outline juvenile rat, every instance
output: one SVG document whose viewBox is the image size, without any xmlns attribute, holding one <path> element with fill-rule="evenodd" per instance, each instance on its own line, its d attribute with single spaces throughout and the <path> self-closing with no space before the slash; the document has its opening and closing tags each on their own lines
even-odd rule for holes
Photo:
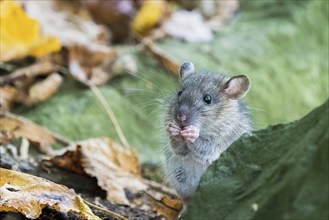
<svg viewBox="0 0 329 220">
<path fill-rule="evenodd" d="M 172 186 L 183 199 L 184 201 L 188 200 L 195 190 L 199 182 L 200 178 L 210 164 L 214 161 L 236 140 L 243 134 L 251 131 L 251 125 L 248 113 L 244 105 L 238 100 L 246 95 L 250 87 L 250 81 L 248 77 L 243 75 L 235 76 L 230 78 L 222 74 L 218 74 L 205 71 L 195 71 L 193 64 L 190 62 L 185 62 L 180 67 L 181 87 L 177 95 L 171 98 L 168 103 L 165 118 L 168 136 L 164 169 L 167 179 Z"/>
</svg>

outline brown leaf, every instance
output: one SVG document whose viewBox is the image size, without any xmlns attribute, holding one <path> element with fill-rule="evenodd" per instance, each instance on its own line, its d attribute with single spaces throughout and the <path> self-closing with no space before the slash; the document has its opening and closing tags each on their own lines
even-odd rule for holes
<svg viewBox="0 0 329 220">
<path fill-rule="evenodd" d="M 79 215 L 85 219 L 100 219 L 99 217 L 95 216 L 87 205 L 82 201 L 84 200 L 72 190 L 62 185 L 56 184 L 47 180 L 27 174 L 0 168 L 0 177 L 1 175 L 0 184 L 0 212 L 20 212 L 28 218 L 34 219 L 39 217 L 42 212 L 42 209 L 48 206 L 60 212 L 66 213 L 71 212 Z"/>
<path fill-rule="evenodd" d="M 81 152 L 81 146 L 79 145 L 77 145 L 75 150 L 74 147 L 73 147 L 69 149 L 65 148 L 66 149 L 59 150 L 55 153 L 59 155 L 59 156 L 52 157 L 51 159 L 50 159 L 52 163 L 59 167 L 64 168 L 68 170 L 70 170 L 79 174 L 85 174 L 84 168 L 82 167 L 81 160 L 82 157 Z"/>
<path fill-rule="evenodd" d="M 165 217 L 166 219 L 171 220 L 177 219 L 178 216 L 183 207 L 183 202 L 179 199 L 177 197 L 175 198 L 170 197 L 167 195 L 153 190 L 149 190 L 147 193 L 150 199 L 150 200 L 146 202 L 151 206 L 153 210 L 154 210 L 159 214 Z"/>
<path fill-rule="evenodd" d="M 153 41 L 149 40 L 150 39 L 145 38 L 142 42 L 146 50 L 151 53 L 154 58 L 164 66 L 162 67 L 168 70 L 176 76 L 179 76 L 179 71 L 180 65 L 175 61 L 171 58 L 162 53 L 156 46 Z"/>
<path fill-rule="evenodd" d="M 122 204 L 129 204 L 129 201 L 126 196 L 124 190 L 127 189 L 132 192 L 136 192 L 146 190 L 147 186 L 140 177 L 140 163 L 136 152 L 132 149 L 126 149 L 106 137 L 102 139 L 89 139 L 84 141 L 73 143 L 68 147 L 67 151 L 63 154 L 63 150 L 58 151 L 57 155 L 52 160 L 55 164 L 71 170 L 75 170 L 75 164 L 81 164 L 86 173 L 97 178 L 100 187 L 107 191 L 107 199 L 115 203 Z M 58 163 L 59 160 L 63 161 L 64 159 L 71 160 L 70 155 L 72 155 L 80 157 L 80 161 L 74 164 L 70 162 L 64 162 Z"/>
<path fill-rule="evenodd" d="M 181 200 L 179 200 L 176 198 L 172 198 L 166 195 L 164 195 L 161 200 L 161 202 L 167 206 L 172 208 L 178 211 L 182 209 L 183 208 L 183 204 Z"/>
<path fill-rule="evenodd" d="M 130 35 L 130 25 L 133 18 L 136 12 L 135 6 L 133 0 L 108 1 L 96 0 L 91 1 L 81 1 L 83 5 L 87 8 L 92 15 L 94 19 L 97 23 L 105 24 L 111 31 L 112 35 L 112 39 L 114 43 L 122 42 L 128 39 Z"/>
<path fill-rule="evenodd" d="M 44 34 L 50 34 L 57 37 L 61 42 L 63 46 L 68 47 L 75 45 L 81 45 L 92 48 L 96 46 L 100 46 L 104 45 L 108 41 L 103 37 L 108 35 L 107 30 L 102 26 L 94 23 L 82 17 L 71 11 L 66 10 L 62 10 L 56 7 L 55 1 L 23 1 L 22 3 L 26 11 L 29 16 L 35 19 L 41 24 L 42 30 Z"/>
<path fill-rule="evenodd" d="M 0 131 L 0 146 L 3 145 L 1 146 L 8 144 L 11 140 L 15 139 L 15 137 L 13 133 L 13 132 L 4 131 Z"/>
<path fill-rule="evenodd" d="M 111 76 L 110 72 L 106 71 L 111 67 L 109 67 L 117 57 L 118 55 L 116 51 L 108 47 L 102 49 L 98 48 L 93 48 L 91 49 L 87 47 L 75 45 L 69 48 L 69 69 L 72 76 L 81 82 L 85 84 L 89 84 L 100 85 L 105 83 L 109 80 Z"/>
<path fill-rule="evenodd" d="M 4 132 L 8 132 L 12 133 L 16 137 L 23 137 L 27 139 L 40 145 L 40 150 L 45 153 L 49 152 L 52 150 L 51 146 L 57 142 L 58 143 L 66 144 L 69 142 L 58 135 L 54 134 L 47 129 L 40 126 L 22 117 L 9 113 L 0 113 L 0 131 Z"/>
<path fill-rule="evenodd" d="M 11 111 L 15 102 L 19 102 L 21 99 L 22 94 L 20 92 L 18 89 L 12 86 L 3 86 L 5 87 L 0 87 L 0 111 L 3 112 Z"/>
<path fill-rule="evenodd" d="M 35 77 L 35 76 L 47 74 L 55 72 L 59 70 L 59 67 L 55 65 L 48 62 L 41 62 L 22 68 L 21 68 L 8 75 L 1 77 L 0 78 L 0 86 L 5 85 L 15 80 L 20 79 L 25 77 L 26 78 Z"/>
<path fill-rule="evenodd" d="M 31 106 L 46 100 L 50 97 L 55 93 L 57 92 L 61 85 L 63 81 L 63 79 L 61 75 L 57 73 L 53 73 L 50 75 L 45 79 L 41 81 L 39 81 L 33 84 L 29 89 L 28 95 L 28 99 L 24 101 L 24 105 Z"/>
<path fill-rule="evenodd" d="M 182 202 L 177 198 L 176 194 L 172 190 L 161 184 L 141 178 L 140 173 L 140 164 L 136 152 L 132 149 L 126 149 L 106 137 L 101 139 L 90 139 L 73 143 L 66 149 L 58 150 L 55 155 L 51 160 L 55 165 L 80 173 L 86 173 L 97 178 L 98 184 L 101 188 L 107 191 L 107 199 L 114 203 L 129 205 L 132 207 L 138 207 L 145 210 L 153 210 L 169 219 L 176 219 L 182 207 Z M 140 195 L 131 197 L 128 199 L 125 192 L 126 190 L 135 195 Z"/>
</svg>

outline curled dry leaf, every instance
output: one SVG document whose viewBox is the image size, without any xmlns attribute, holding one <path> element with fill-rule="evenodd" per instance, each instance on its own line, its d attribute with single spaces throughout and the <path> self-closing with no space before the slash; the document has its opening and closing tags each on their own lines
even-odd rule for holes
<svg viewBox="0 0 329 220">
<path fill-rule="evenodd" d="M 182 39 L 188 42 L 209 41 L 213 39 L 213 35 L 211 30 L 203 20 L 201 14 L 197 11 L 189 11 L 179 10 L 181 11 L 176 11 L 172 14 L 170 19 L 169 19 L 163 24 L 163 28 L 166 33 L 171 36 L 180 39 Z"/>
<path fill-rule="evenodd" d="M 82 46 L 75 45 L 69 48 L 69 69 L 72 76 L 81 82 L 85 84 L 89 84 L 100 85 L 105 83 L 111 78 L 111 74 L 107 71 L 110 67 L 115 59 L 116 59 L 118 55 L 116 51 L 112 49 L 107 47 L 100 50 L 97 48 L 89 48 Z"/>
<path fill-rule="evenodd" d="M 68 47 L 74 45 L 82 45 L 86 47 L 98 47 L 102 48 L 106 41 L 104 39 L 104 35 L 107 35 L 107 31 L 100 25 L 94 23 L 89 20 L 86 20 L 70 11 L 64 10 L 57 10 L 54 1 L 23 1 L 22 3 L 28 15 L 37 20 L 41 25 L 43 33 L 55 36 L 61 41 L 62 45 Z M 99 41 L 101 38 L 103 41 Z"/>
<path fill-rule="evenodd" d="M 45 79 L 41 81 L 34 83 L 29 89 L 28 95 L 28 99 L 24 102 L 26 105 L 31 106 L 46 100 L 55 93 L 57 92 L 61 85 L 63 81 L 63 79 L 61 75 L 57 73 L 54 73 L 50 75 Z"/>
<path fill-rule="evenodd" d="M 59 70 L 59 67 L 55 65 L 48 62 L 39 62 L 32 65 L 18 69 L 11 73 L 7 75 L 0 77 L 0 90 L 1 94 L 0 99 L 0 110 L 4 112 L 5 111 L 11 111 L 14 104 L 17 103 L 22 103 L 28 105 L 32 105 L 45 100 L 55 93 L 58 89 L 62 82 L 62 77 L 56 73 L 49 76 L 44 80 L 40 82 L 35 83 L 35 77 L 42 75 L 47 75 L 56 71 Z"/>
<path fill-rule="evenodd" d="M 76 165 L 77 166 L 81 165 L 86 173 L 97 178 L 99 186 L 107 191 L 107 199 L 114 203 L 121 204 L 129 204 L 129 201 L 126 196 L 125 189 L 126 189 L 134 193 L 142 191 L 147 189 L 147 185 L 142 180 L 140 176 L 140 163 L 136 152 L 132 149 L 124 149 L 122 146 L 107 138 L 102 139 L 90 139 L 72 144 L 66 149 L 57 152 L 57 156 L 52 159 L 52 162 L 57 165 L 70 170 L 77 171 Z M 72 159 L 75 163 L 71 163 Z"/>
<path fill-rule="evenodd" d="M 53 52 L 60 51 L 61 45 L 57 38 L 50 36 L 40 36 L 40 25 L 36 20 L 32 19 L 26 14 L 18 3 L 14 1 L 0 1 L 0 23 L 1 21 L 0 30 L 0 43 L 1 47 L 0 52 L 0 61 L 6 61 L 21 58 L 25 56 L 30 55 L 39 57 Z"/>
<path fill-rule="evenodd" d="M 56 155 L 51 160 L 55 165 L 80 173 L 87 173 L 88 175 L 96 177 L 99 186 L 103 189 L 107 191 L 107 199 L 113 203 L 129 205 L 132 207 L 138 207 L 145 210 L 152 210 L 169 219 L 176 219 L 182 207 L 182 202 L 178 199 L 176 195 L 172 190 L 161 184 L 149 180 L 143 179 L 140 175 L 140 164 L 136 152 L 132 149 L 126 149 L 106 137 L 101 139 L 90 139 L 83 141 L 72 143 L 67 149 L 57 150 Z M 126 194 L 126 190 L 132 193 L 128 201 Z"/>
<path fill-rule="evenodd" d="M 115 43 L 123 42 L 130 37 L 130 24 L 136 12 L 135 5 L 136 0 L 127 0 L 113 1 L 105 0 L 107 1 L 101 0 L 94 0 L 92 1 L 80 1 L 82 5 L 86 7 L 89 11 L 96 22 L 108 26 L 111 31 L 112 37 L 111 35 L 111 40 Z"/>
<path fill-rule="evenodd" d="M 47 62 L 41 62 L 22 68 L 16 70 L 8 75 L 0 77 L 0 86 L 5 85 L 12 82 L 12 81 L 24 78 L 29 78 L 50 73 L 55 72 L 60 69 L 59 68 L 59 67 L 51 63 Z"/>
<path fill-rule="evenodd" d="M 110 68 L 111 69 L 106 71 L 111 71 L 111 77 L 112 77 L 129 73 L 130 74 L 135 74 L 137 71 L 137 65 L 135 59 L 134 59 L 129 55 L 124 55 L 119 57 L 115 60 L 113 64 Z"/>
<path fill-rule="evenodd" d="M 157 212 L 158 213 L 166 218 L 166 219 L 171 220 L 177 219 L 179 213 L 183 206 L 183 204 L 181 200 L 177 199 L 173 199 L 165 195 L 164 196 L 160 194 L 160 198 L 162 199 L 158 199 L 153 195 L 149 193 L 149 197 L 151 198 L 149 203 Z"/>
<path fill-rule="evenodd" d="M 41 215 L 42 211 L 45 207 L 50 207 L 60 212 L 67 213 L 74 213 L 79 215 L 85 219 L 97 220 L 101 218 L 94 215 L 88 206 L 82 201 L 84 200 L 72 190 L 62 185 L 56 184 L 47 180 L 27 174 L 0 168 L 0 212 L 20 212 L 28 218 L 36 219 Z"/>
<path fill-rule="evenodd" d="M 19 102 L 21 100 L 20 96 L 21 97 L 20 91 L 15 88 L 16 87 L 10 86 L 3 86 L 5 87 L 0 87 L 0 112 L 4 112 L 11 111 L 15 102 Z"/>
<path fill-rule="evenodd" d="M 146 38 L 142 41 L 142 42 L 146 50 L 151 53 L 154 58 L 163 65 L 163 67 L 172 73 L 176 76 L 179 76 L 179 71 L 180 65 L 175 61 L 171 58 L 161 52 L 154 43 L 153 41 Z"/>
<path fill-rule="evenodd" d="M 57 135 L 52 133 L 48 130 L 22 117 L 9 113 L 0 113 L 0 131 L 4 133 L 10 133 L 14 137 L 22 137 L 40 145 L 40 151 L 45 153 L 49 153 L 52 149 L 52 145 L 56 143 L 66 144 L 69 142 Z"/>
</svg>

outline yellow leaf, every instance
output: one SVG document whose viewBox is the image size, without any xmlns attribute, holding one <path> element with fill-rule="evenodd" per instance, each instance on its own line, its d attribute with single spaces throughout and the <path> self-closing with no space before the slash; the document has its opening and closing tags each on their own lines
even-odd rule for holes
<svg viewBox="0 0 329 220">
<path fill-rule="evenodd" d="M 149 1 L 144 1 L 142 6 L 139 12 L 134 19 L 132 23 L 132 28 L 134 32 L 135 33 L 144 36 L 148 34 L 151 29 L 155 27 L 156 24 L 158 24 L 165 10 L 165 1 L 161 0 L 147 0 Z"/>
<path fill-rule="evenodd" d="M 0 212 L 20 212 L 28 218 L 34 219 L 39 217 L 42 212 L 42 209 L 48 206 L 53 208 L 57 211 L 66 213 L 70 212 L 75 213 L 86 219 L 100 220 L 100 218 L 94 215 L 88 206 L 82 201 L 84 200 L 72 190 L 62 185 L 56 184 L 47 180 L 27 174 L 1 168 L 0 169 L 0 177 L 1 175 L 0 184 Z"/>
<path fill-rule="evenodd" d="M 28 55 L 40 57 L 49 53 L 59 51 L 61 47 L 61 45 L 58 39 L 54 37 L 50 36 L 41 36 L 39 23 L 35 20 L 28 17 L 21 7 L 17 2 L 9 0 L 0 1 L 0 46 L 0 61 L 7 61 L 13 59 L 17 59 Z"/>
</svg>

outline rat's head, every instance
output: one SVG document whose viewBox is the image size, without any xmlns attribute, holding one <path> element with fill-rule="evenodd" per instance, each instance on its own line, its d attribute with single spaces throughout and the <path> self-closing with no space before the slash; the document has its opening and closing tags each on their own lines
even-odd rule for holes
<svg viewBox="0 0 329 220">
<path fill-rule="evenodd" d="M 227 108 L 231 106 L 235 106 L 237 100 L 245 96 L 249 90 L 250 84 L 249 78 L 243 75 L 235 76 L 230 78 L 225 76 L 222 74 L 217 74 L 209 72 L 196 72 L 193 65 L 191 62 L 184 62 L 180 67 L 181 86 L 177 94 L 173 99 L 171 103 L 171 115 L 178 125 L 185 127 L 189 125 L 193 125 L 199 127 L 207 126 L 206 124 L 212 123 L 214 121 L 226 117 L 225 113 Z"/>
</svg>

